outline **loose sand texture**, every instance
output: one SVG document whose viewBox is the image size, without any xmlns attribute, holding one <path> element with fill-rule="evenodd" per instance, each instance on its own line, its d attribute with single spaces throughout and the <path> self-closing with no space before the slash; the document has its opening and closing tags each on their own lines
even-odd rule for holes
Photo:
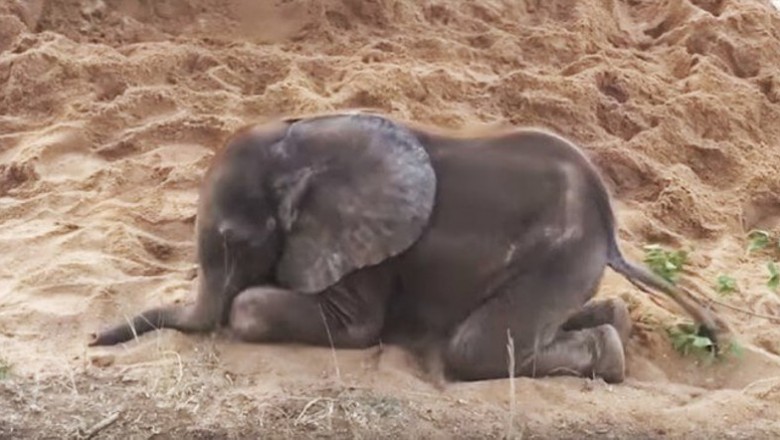
<svg viewBox="0 0 780 440">
<path fill-rule="evenodd" d="M 234 128 L 277 115 L 371 106 L 407 120 L 452 129 L 529 124 L 552 129 L 578 142 L 596 162 L 614 195 L 622 242 L 630 257 L 640 260 L 646 243 L 693 250 L 682 283 L 701 294 L 753 313 L 780 317 L 780 297 L 768 287 L 768 262 L 780 258 L 780 14 L 769 0 L 159 0 L 1 0 L 0 15 L 0 438 L 571 438 L 780 438 L 780 322 L 717 306 L 738 333 L 743 354 L 710 364 L 676 353 L 663 327 L 688 318 L 668 302 L 655 301 L 609 270 L 599 295 L 626 298 L 636 325 L 628 347 L 628 380 L 616 386 L 585 378 L 516 379 L 513 394 L 508 380 L 447 384 L 441 389 L 425 380 L 406 354 L 394 347 L 357 351 L 229 343 L 219 338 L 160 331 L 119 347 L 86 349 L 90 333 L 154 305 L 191 300 L 194 281 L 194 225 L 198 184 L 210 159 Z M 747 254 L 747 231 L 760 228 L 773 233 L 770 248 Z M 734 276 L 740 290 L 721 298 L 713 288 L 720 274 Z"/>
</svg>

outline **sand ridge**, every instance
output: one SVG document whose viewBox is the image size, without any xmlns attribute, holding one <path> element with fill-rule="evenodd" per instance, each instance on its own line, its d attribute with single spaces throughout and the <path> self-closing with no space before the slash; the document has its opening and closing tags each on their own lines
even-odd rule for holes
<svg viewBox="0 0 780 440">
<path fill-rule="evenodd" d="M 757 227 L 780 233 L 780 66 L 780 14 L 767 0 L 523 1 L 300 0 L 270 1 L 11 0 L 0 4 L 0 357 L 11 370 L 0 383 L 0 436 L 33 438 L 84 432 L 118 414 L 97 436 L 238 438 L 264 434 L 275 438 L 409 436 L 444 438 L 506 435 L 509 400 L 507 381 L 448 385 L 442 390 L 422 379 L 406 355 L 394 349 L 334 352 L 312 348 L 232 344 L 213 337 L 160 332 L 119 348 L 86 350 L 90 332 L 151 306 L 190 299 L 195 276 L 193 231 L 198 182 L 215 151 L 238 126 L 278 115 L 371 106 L 408 120 L 454 129 L 515 125 L 547 126 L 581 144 L 598 165 L 616 199 L 620 235 L 628 254 L 638 259 L 645 243 L 694 248 L 685 284 L 716 299 L 712 284 L 720 272 L 734 275 L 741 290 L 723 302 L 766 315 L 780 316 L 780 297 L 766 287 L 766 263 L 780 253 L 746 254 L 746 232 Z M 777 323 L 729 309 L 719 309 L 740 333 L 745 349 L 742 360 L 704 367 L 675 353 L 657 324 L 684 316 L 666 303 L 659 305 L 610 272 L 599 295 L 626 297 L 637 325 L 628 348 L 629 380 L 619 387 L 577 378 L 517 380 L 515 425 L 526 437 L 585 438 L 767 438 L 780 434 L 780 331 Z"/>
</svg>

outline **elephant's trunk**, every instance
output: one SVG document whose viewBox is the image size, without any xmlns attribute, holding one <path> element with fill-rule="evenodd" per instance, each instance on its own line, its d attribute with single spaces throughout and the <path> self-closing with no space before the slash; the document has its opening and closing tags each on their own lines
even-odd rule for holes
<svg viewBox="0 0 780 440">
<path fill-rule="evenodd" d="M 200 313 L 198 305 L 190 305 L 186 306 L 168 306 L 150 309 L 136 316 L 129 322 L 115 326 L 94 335 L 88 346 L 110 346 L 128 341 L 147 332 L 164 328 L 176 329 L 185 332 L 206 332 L 216 328 L 217 316 L 212 313 Z"/>
<path fill-rule="evenodd" d="M 208 288 L 202 283 L 199 290 L 199 294 L 195 303 L 191 305 L 173 305 L 154 308 L 147 310 L 136 316 L 129 322 L 117 325 L 94 335 L 88 346 L 108 346 L 125 342 L 150 331 L 166 328 L 179 330 L 186 333 L 205 332 L 215 330 L 223 318 L 227 314 L 226 309 L 229 304 L 229 298 L 221 291 L 217 290 L 218 294 L 209 294 Z"/>
</svg>

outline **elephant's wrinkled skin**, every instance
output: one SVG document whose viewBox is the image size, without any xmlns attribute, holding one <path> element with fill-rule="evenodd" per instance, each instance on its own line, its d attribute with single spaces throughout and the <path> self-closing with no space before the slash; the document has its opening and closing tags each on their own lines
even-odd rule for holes
<svg viewBox="0 0 780 440">
<path fill-rule="evenodd" d="M 624 380 L 624 347 L 631 325 L 625 304 L 618 300 L 591 300 L 608 265 L 644 291 L 650 286 L 671 296 L 714 336 L 727 330 L 725 323 L 702 307 L 693 296 L 623 258 L 616 242 L 615 222 L 606 187 L 587 158 L 569 141 L 536 129 L 514 129 L 488 136 L 454 137 L 367 113 L 344 113 L 280 120 L 241 130 L 216 157 L 204 180 L 196 222 L 201 287 L 194 305 L 149 309 L 131 321 L 97 334 L 90 345 L 115 345 L 158 327 L 203 332 L 226 326 L 241 340 L 257 342 L 290 342 L 360 348 L 400 336 L 435 341 L 447 376 L 455 381 L 507 377 L 507 330 L 514 339 L 517 376 L 540 376 L 560 374 L 599 376 L 612 383 Z"/>
</svg>

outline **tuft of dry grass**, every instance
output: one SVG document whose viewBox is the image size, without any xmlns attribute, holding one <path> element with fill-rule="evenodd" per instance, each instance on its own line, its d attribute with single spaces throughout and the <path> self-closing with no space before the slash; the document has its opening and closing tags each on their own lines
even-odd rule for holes
<svg viewBox="0 0 780 440">
<path fill-rule="evenodd" d="M 510 329 L 507 329 L 507 340 L 508 338 L 507 346 L 508 362 L 509 388 L 509 398 L 510 406 L 507 425 L 507 431 L 506 438 L 511 440 L 514 436 L 514 417 L 516 409 L 516 394 L 515 373 L 516 369 L 515 365 L 515 352 L 514 341 Z"/>
<path fill-rule="evenodd" d="M 11 373 L 11 365 L 6 359 L 2 358 L 0 358 L 0 381 L 9 377 Z"/>
<path fill-rule="evenodd" d="M 509 411 L 506 432 L 506 440 L 521 439 L 524 437 L 524 429 L 516 434 L 515 432 L 517 423 L 515 417 L 517 409 L 516 377 L 515 379 L 516 366 L 515 349 L 514 340 L 509 329 L 507 329 L 507 343 L 508 365 L 509 389 Z"/>
</svg>

